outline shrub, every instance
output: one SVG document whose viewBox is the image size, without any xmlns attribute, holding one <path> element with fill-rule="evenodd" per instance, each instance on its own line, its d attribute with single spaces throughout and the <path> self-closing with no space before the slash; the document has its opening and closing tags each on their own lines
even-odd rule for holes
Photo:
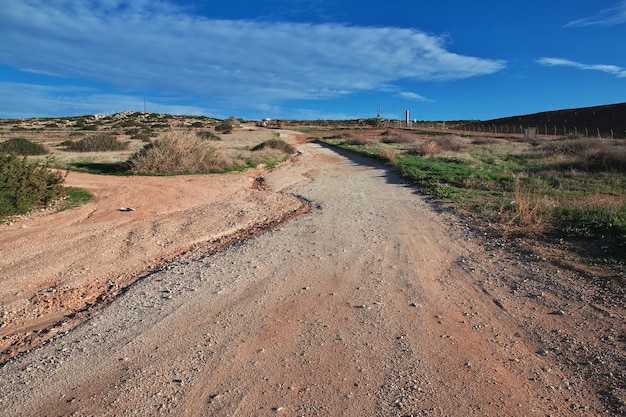
<svg viewBox="0 0 626 417">
<path fill-rule="evenodd" d="M 471 144 L 481 146 L 486 145 L 493 145 L 498 144 L 502 142 L 502 139 L 495 138 L 489 137 L 478 137 L 480 138 L 476 138 L 472 139 Z"/>
<path fill-rule="evenodd" d="M 288 143 L 281 139 L 271 139 L 261 143 L 253 147 L 251 151 L 256 151 L 261 150 L 267 148 L 276 149 L 281 151 L 287 154 L 292 154 L 296 152 L 296 150 L 294 146 Z"/>
<path fill-rule="evenodd" d="M 12 138 L 0 144 L 0 152 L 9 153 L 14 153 L 20 155 L 43 155 L 49 153 L 45 146 L 41 144 L 35 143 L 23 138 L 18 137 L 16 138 Z"/>
<path fill-rule="evenodd" d="M 439 137 L 434 139 L 434 140 L 439 148 L 444 151 L 458 151 L 465 148 L 465 144 L 462 139 L 452 136 L 445 136 Z"/>
<path fill-rule="evenodd" d="M 390 163 L 394 164 L 396 160 L 397 154 L 396 150 L 392 150 L 386 149 L 388 150 L 380 150 L 378 154 L 378 157 L 383 160 Z"/>
<path fill-rule="evenodd" d="M 411 155 L 423 156 L 439 154 L 448 151 L 458 151 L 464 148 L 466 146 L 460 138 L 448 136 L 444 136 L 442 137 L 434 138 L 414 147 L 407 152 Z"/>
<path fill-rule="evenodd" d="M 44 207 L 65 195 L 65 190 L 63 186 L 64 178 L 59 172 L 50 171 L 47 166 L 29 165 L 27 158 L 14 155 L 0 156 L 0 219 L 12 215 L 25 213 L 39 207 Z"/>
<path fill-rule="evenodd" d="M 562 170 L 568 170 L 574 168 L 590 172 L 604 172 L 614 170 L 622 170 L 626 169 L 626 147 L 621 140 L 602 140 L 594 138 L 587 138 L 585 139 L 569 139 L 551 142 L 537 147 L 535 152 L 538 156 L 548 158 L 567 158 L 567 161 L 563 161 L 558 164 Z"/>
<path fill-rule="evenodd" d="M 96 152 L 115 151 L 126 150 L 128 147 L 128 143 L 119 141 L 116 137 L 106 134 L 95 135 L 86 137 L 78 141 L 67 141 L 63 143 L 67 150 L 78 152 Z"/>
<path fill-rule="evenodd" d="M 407 151 L 408 155 L 418 156 L 422 156 L 435 155 L 441 153 L 441 149 L 439 148 L 434 140 L 430 140 L 418 145 Z"/>
<path fill-rule="evenodd" d="M 225 120 L 219 124 L 215 127 L 215 130 L 224 134 L 228 134 L 232 133 L 233 127 L 233 123 L 229 120 Z"/>
<path fill-rule="evenodd" d="M 127 162 L 132 172 L 144 174 L 186 174 L 215 172 L 231 168 L 231 162 L 221 156 L 216 149 L 190 132 L 167 132 L 158 138 L 152 143 L 146 145 L 140 150 L 131 155 Z"/>
<path fill-rule="evenodd" d="M 416 138 L 411 134 L 401 133 L 399 134 L 394 134 L 384 135 L 381 141 L 387 144 L 407 144 L 415 142 Z"/>
<path fill-rule="evenodd" d="M 127 129 L 123 132 L 127 135 L 131 136 L 139 134 L 141 131 L 141 129 L 137 128 L 129 128 L 131 129 Z"/>
<path fill-rule="evenodd" d="M 372 146 L 377 144 L 377 143 L 373 138 L 367 137 L 362 137 L 350 135 L 348 137 L 343 140 L 343 144 L 347 145 L 358 146 Z"/>
<path fill-rule="evenodd" d="M 216 141 L 222 141 L 221 137 L 212 132 L 208 131 L 200 131 L 196 132 L 196 134 L 199 138 L 207 140 Z"/>
</svg>

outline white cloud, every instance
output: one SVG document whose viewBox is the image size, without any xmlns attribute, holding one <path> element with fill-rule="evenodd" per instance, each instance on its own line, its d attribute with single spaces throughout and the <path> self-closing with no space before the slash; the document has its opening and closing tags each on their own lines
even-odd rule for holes
<svg viewBox="0 0 626 417">
<path fill-rule="evenodd" d="M 0 21 L 0 64 L 59 76 L 94 80 L 132 91 L 149 90 L 206 97 L 220 103 L 250 101 L 269 103 L 287 99 L 314 99 L 335 97 L 355 92 L 379 89 L 401 79 L 432 80 L 455 80 L 494 73 L 506 67 L 503 61 L 460 55 L 447 50 L 442 39 L 415 30 L 395 28 L 358 27 L 334 24 L 277 23 L 210 19 L 192 15 L 166 1 L 142 0 L 130 2 L 118 0 L 4 0 Z"/>
<path fill-rule="evenodd" d="M 562 66 L 575 68 L 583 70 L 590 70 L 604 72 L 613 75 L 617 76 L 619 78 L 626 78 L 626 69 L 615 65 L 597 64 L 592 65 L 580 63 L 566 59 L 558 58 L 549 58 L 545 57 L 538 60 L 537 61 L 539 64 L 549 66 Z"/>
<path fill-rule="evenodd" d="M 566 27 L 575 27 L 598 26 L 611 26 L 626 23 L 626 0 L 622 0 L 613 7 L 601 10 L 596 15 L 572 21 L 567 24 Z"/>
<path fill-rule="evenodd" d="M 400 92 L 399 95 L 404 98 L 411 100 L 420 101 L 432 101 L 427 98 L 419 94 L 412 92 Z"/>
</svg>

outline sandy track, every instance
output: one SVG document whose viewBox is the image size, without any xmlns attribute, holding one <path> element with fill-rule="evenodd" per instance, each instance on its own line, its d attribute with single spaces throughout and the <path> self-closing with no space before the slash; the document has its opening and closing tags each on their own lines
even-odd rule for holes
<svg viewBox="0 0 626 417">
<path fill-rule="evenodd" d="M 495 276 L 519 273 L 501 252 L 488 253 L 445 213 L 438 213 L 421 197 L 383 168 L 360 160 L 360 164 L 315 144 L 306 144 L 298 161 L 266 176 L 270 189 L 296 193 L 311 201 L 315 210 L 271 231 L 214 254 L 167 265 L 144 278 L 80 326 L 40 348 L 7 362 L 0 375 L 0 415 L 342 415 L 529 416 L 602 414 L 606 409 L 582 381 L 574 380 L 570 369 L 560 366 L 537 335 L 530 333 L 524 320 L 540 315 L 549 334 L 551 321 L 563 318 L 534 311 L 547 305 L 524 305 L 509 296 L 503 287 L 494 284 Z M 623 316 L 617 315 L 606 326 L 623 327 Z"/>
</svg>

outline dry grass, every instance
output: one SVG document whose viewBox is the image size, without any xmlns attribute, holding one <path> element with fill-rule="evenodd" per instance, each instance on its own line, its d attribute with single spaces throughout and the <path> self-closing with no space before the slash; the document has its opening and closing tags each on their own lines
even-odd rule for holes
<svg viewBox="0 0 626 417">
<path fill-rule="evenodd" d="M 132 172 L 143 174 L 159 174 L 163 173 L 180 174 L 205 173 L 214 172 L 230 168 L 233 165 L 231 161 L 218 152 L 216 148 L 189 131 L 171 131 L 162 135 L 152 143 L 130 156 L 128 163 Z"/>
<path fill-rule="evenodd" d="M 408 150 L 408 154 L 416 156 L 430 156 L 440 154 L 447 152 L 456 152 L 467 147 L 467 143 L 461 138 L 453 136 L 443 136 L 431 139 L 430 139 L 425 142 L 415 146 Z"/>
<path fill-rule="evenodd" d="M 347 145 L 366 146 L 375 146 L 378 142 L 374 139 L 370 137 L 356 136 L 351 135 L 343 140 L 343 144 Z"/>
<path fill-rule="evenodd" d="M 406 133 L 400 133 L 398 134 L 386 134 L 388 135 L 383 134 L 381 142 L 388 144 L 412 144 L 416 142 L 417 138 L 414 134 Z"/>
<path fill-rule="evenodd" d="M 537 146 L 534 152 L 539 157 L 552 159 L 556 168 L 561 170 L 574 169 L 583 170 L 589 172 L 598 172 L 616 170 L 626 170 L 626 143 L 622 140 L 616 140 L 589 138 L 579 139 L 566 139 L 554 141 Z"/>
<path fill-rule="evenodd" d="M 500 217 L 500 223 L 503 228 L 503 234 L 504 238 L 516 235 L 520 235 L 531 236 L 540 234 L 545 231 L 545 227 L 543 209 L 546 205 L 538 196 L 529 191 L 524 189 L 518 181 L 516 184 L 514 198 L 501 206 L 499 211 Z"/>
<path fill-rule="evenodd" d="M 391 163 L 395 163 L 396 161 L 397 154 L 398 154 L 396 150 L 384 149 L 386 150 L 380 150 L 378 154 L 379 158 L 380 158 Z"/>
</svg>

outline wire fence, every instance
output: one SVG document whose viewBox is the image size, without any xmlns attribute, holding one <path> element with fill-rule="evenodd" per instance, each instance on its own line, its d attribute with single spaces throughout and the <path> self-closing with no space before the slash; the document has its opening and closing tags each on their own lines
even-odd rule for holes
<svg viewBox="0 0 626 417">
<path fill-rule="evenodd" d="M 444 122 L 414 122 L 407 125 L 405 122 L 401 122 L 404 127 L 416 129 L 437 130 L 449 130 L 460 131 L 470 133 L 502 135 L 521 135 L 525 137 L 545 136 L 554 137 L 589 138 L 600 138 L 621 139 L 626 138 L 626 130 L 620 129 L 589 127 L 546 125 L 532 126 L 528 125 L 502 124 L 492 124 L 478 123 L 464 124 Z"/>
<path fill-rule="evenodd" d="M 558 126 L 554 125 L 533 126 L 515 125 L 490 125 L 479 124 L 475 125 L 465 125 L 456 127 L 457 130 L 464 130 L 470 132 L 477 131 L 498 134 L 527 134 L 534 131 L 537 135 L 550 136 L 573 137 L 583 137 L 587 138 L 591 137 L 604 138 L 626 138 L 626 131 L 613 129 L 604 130 L 599 128 Z"/>
</svg>

